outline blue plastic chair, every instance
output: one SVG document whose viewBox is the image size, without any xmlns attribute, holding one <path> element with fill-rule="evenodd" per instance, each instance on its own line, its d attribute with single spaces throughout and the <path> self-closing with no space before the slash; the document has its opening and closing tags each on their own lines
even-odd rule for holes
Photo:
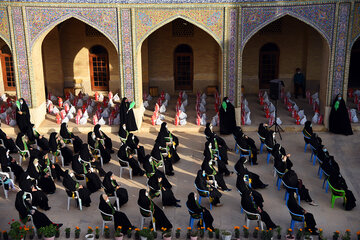
<svg viewBox="0 0 360 240">
<path fill-rule="evenodd" d="M 194 185 L 197 190 L 199 194 L 199 204 L 201 204 L 201 201 L 203 197 L 205 198 L 209 198 L 209 202 L 210 200 L 210 192 L 205 190 L 202 190 L 197 187 L 195 183 L 194 184 Z M 212 205 L 210 201 L 210 210 L 212 210 Z"/>
<path fill-rule="evenodd" d="M 252 166 L 253 164 L 251 160 L 251 150 L 249 149 L 245 149 L 241 148 L 238 144 L 238 148 L 240 152 L 240 157 L 249 157 L 249 160 L 251 164 Z"/>
<path fill-rule="evenodd" d="M 314 151 L 315 149 L 310 143 L 311 151 L 312 151 L 310 161 L 311 162 L 312 160 L 313 164 L 314 165 L 315 165 L 317 158 L 317 157 Z"/>
<path fill-rule="evenodd" d="M 267 158 L 266 162 L 267 160 L 267 164 L 269 164 L 272 150 L 272 148 L 268 147 L 265 143 L 265 147 L 266 147 L 268 151 Z"/>
<path fill-rule="evenodd" d="M 257 134 L 259 138 L 261 143 L 260 146 L 260 153 L 261 155 L 263 151 L 263 147 L 265 143 L 265 138 L 263 138 L 263 137 L 258 134 L 260 133 L 257 133 Z"/>
<path fill-rule="evenodd" d="M 244 212 L 242 205 L 241 207 L 241 213 L 243 213 L 243 210 Z M 242 198 L 242 193 L 238 190 L 237 190 L 239 193 Z"/>
<path fill-rule="evenodd" d="M 306 143 L 306 140 L 305 143 L 304 151 L 306 154 L 307 146 L 308 145 L 310 144 L 308 143 Z M 309 140 L 312 139 L 308 137 L 303 134 L 305 133 L 302 133 L 304 137 L 305 138 Z"/>
<path fill-rule="evenodd" d="M 187 204 L 186 204 L 189 214 L 190 214 L 189 227 L 193 228 L 194 220 L 198 220 L 198 219 L 202 221 L 203 228 L 204 226 L 205 228 L 205 223 L 203 218 L 203 214 L 201 211 L 200 216 L 199 218 L 194 216 L 195 214 L 196 213 L 192 211 L 188 208 Z"/>
<path fill-rule="evenodd" d="M 280 190 L 282 180 L 282 178 L 285 173 L 283 173 L 279 171 L 274 167 L 274 170 L 277 176 L 276 185 L 278 189 L 279 192 Z"/>
<path fill-rule="evenodd" d="M 298 188 L 292 187 L 289 186 L 284 183 L 284 181 L 282 181 L 282 182 L 286 189 L 285 195 L 284 199 L 286 202 L 287 203 L 289 197 L 289 193 L 288 189 L 295 190 L 295 191 L 297 195 L 299 206 L 300 204 L 300 196 L 298 192 Z"/>
<path fill-rule="evenodd" d="M 324 175 L 324 180 L 322 186 L 322 188 L 323 190 L 326 183 L 325 191 L 327 194 L 329 186 L 329 185 L 327 180 L 329 176 L 329 174 L 327 174 L 323 169 L 322 172 Z"/>
<path fill-rule="evenodd" d="M 291 216 L 291 219 L 290 228 L 294 231 L 295 224 L 301 224 L 301 227 L 299 228 L 304 228 L 305 224 L 304 226 L 304 222 L 305 218 L 304 215 L 297 214 L 293 213 L 288 209 Z"/>
<path fill-rule="evenodd" d="M 317 173 L 320 179 L 322 179 L 322 170 L 321 166 L 322 162 L 318 157 L 317 159 L 319 163 L 318 173 Z"/>
</svg>

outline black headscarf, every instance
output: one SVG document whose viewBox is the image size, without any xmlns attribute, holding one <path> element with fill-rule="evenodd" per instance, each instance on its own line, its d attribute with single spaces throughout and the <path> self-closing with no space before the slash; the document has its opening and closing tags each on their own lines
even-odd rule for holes
<svg viewBox="0 0 360 240">
<path fill-rule="evenodd" d="M 83 143 L 81 146 L 80 153 L 80 158 L 84 161 L 89 162 L 92 158 L 92 157 L 89 151 L 88 145 L 87 143 Z"/>
<path fill-rule="evenodd" d="M 120 112 L 120 126 L 123 126 L 121 125 L 126 124 L 126 117 L 129 105 L 128 101 L 127 103 L 127 99 L 128 98 L 124 97 L 121 102 L 119 110 Z"/>
<path fill-rule="evenodd" d="M 156 159 L 159 160 L 163 159 L 162 158 L 162 155 L 159 148 L 161 146 L 157 143 L 156 142 L 151 152 L 151 156 Z"/>
<path fill-rule="evenodd" d="M 126 138 L 127 136 L 126 125 L 125 124 L 121 124 L 120 125 L 119 132 L 118 133 L 121 138 Z M 123 125 L 125 126 L 125 130 L 123 126 Z"/>
<path fill-rule="evenodd" d="M 15 141 L 17 146 L 21 149 L 19 150 L 24 150 L 24 146 L 25 147 L 22 139 L 24 135 L 24 133 L 20 132 L 19 132 L 17 136 L 16 141 Z"/>
<path fill-rule="evenodd" d="M 206 181 L 206 177 L 204 175 L 203 177 L 203 172 L 202 170 L 198 170 L 196 180 L 195 178 L 195 183 L 198 189 L 199 188 L 201 190 L 208 190 Z"/>
<path fill-rule="evenodd" d="M 52 132 L 50 135 L 49 140 L 49 147 L 50 151 L 55 152 L 57 151 L 57 142 L 56 137 L 57 133 L 56 132 Z"/>
<path fill-rule="evenodd" d="M 161 125 L 161 127 L 156 140 L 154 141 L 159 144 L 161 145 L 159 146 L 165 147 L 166 143 L 165 137 L 169 137 L 169 132 L 166 126 L 167 126 L 167 123 L 165 122 L 164 121 Z"/>
<path fill-rule="evenodd" d="M 109 192 L 114 192 L 115 190 L 114 186 L 112 184 L 111 176 L 114 174 L 110 171 L 108 172 L 107 172 L 103 180 L 103 183 L 102 183 L 106 191 L 107 190 Z"/>
<path fill-rule="evenodd" d="M 264 126 L 264 123 L 261 123 L 259 124 L 258 133 L 261 137 L 266 138 L 268 133 L 269 133 L 269 129 L 268 131 L 267 127 Z"/>
<path fill-rule="evenodd" d="M 67 126 L 67 122 L 66 124 L 65 122 L 61 124 L 60 132 L 60 136 L 63 138 L 68 139 L 72 138 L 71 137 L 68 131 Z"/>
<path fill-rule="evenodd" d="M 202 211 L 202 209 L 196 201 L 195 199 L 195 195 L 194 192 L 190 192 L 192 193 L 189 193 L 187 203 L 186 201 L 186 205 L 190 211 L 191 210 L 193 212 L 197 213 L 201 213 Z"/>
<path fill-rule="evenodd" d="M 91 146 L 93 148 L 95 148 L 95 141 L 92 136 L 92 133 L 94 132 L 90 132 L 88 133 L 88 137 L 87 141 L 90 147 Z"/>
<path fill-rule="evenodd" d="M 94 131 L 96 138 L 102 138 L 103 137 L 101 133 L 100 128 L 101 127 L 100 124 L 96 124 L 94 128 Z"/>
<path fill-rule="evenodd" d="M 146 190 L 144 189 L 140 189 L 139 193 L 138 204 L 141 208 L 148 210 L 150 209 L 150 200 L 146 194 Z"/>
<path fill-rule="evenodd" d="M 76 191 L 76 183 L 77 183 L 69 174 L 69 170 L 66 170 L 63 176 L 63 185 L 65 188 L 66 189 L 70 191 Z"/>
<path fill-rule="evenodd" d="M 335 99 L 334 99 L 329 118 L 329 131 L 338 134 L 348 135 L 352 135 L 353 134 L 351 125 L 348 113 L 344 99 L 341 96 L 341 94 L 338 94 Z M 341 98 L 340 100 L 338 99 Z"/>
<path fill-rule="evenodd" d="M 206 126 L 204 133 L 205 133 L 207 139 L 214 137 L 214 133 L 213 132 L 210 128 L 210 123 L 207 123 Z"/>
<path fill-rule="evenodd" d="M 310 121 L 306 121 L 305 124 L 304 128 L 308 134 L 309 133 L 311 136 L 313 134 L 313 130 L 311 126 L 312 122 Z"/>
<path fill-rule="evenodd" d="M 223 134 L 229 134 L 233 133 L 234 129 L 236 126 L 235 109 L 231 102 L 228 99 L 228 97 L 224 97 L 223 100 L 222 104 L 219 110 L 220 124 L 220 133 Z"/>
<path fill-rule="evenodd" d="M 246 171 L 244 165 L 244 163 L 248 160 L 244 157 L 241 157 L 237 162 L 234 167 L 238 175 L 244 175 Z"/>
<path fill-rule="evenodd" d="M 113 210 L 105 200 L 103 197 L 103 194 L 101 194 L 100 197 L 99 205 L 99 209 L 105 213 L 113 215 Z"/>
</svg>

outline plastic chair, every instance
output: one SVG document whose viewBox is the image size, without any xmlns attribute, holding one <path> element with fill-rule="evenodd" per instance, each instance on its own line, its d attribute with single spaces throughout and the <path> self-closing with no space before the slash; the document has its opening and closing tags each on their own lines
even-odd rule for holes
<svg viewBox="0 0 360 240">
<path fill-rule="evenodd" d="M 164 160 L 160 160 L 160 161 L 156 159 L 151 156 L 152 157 L 150 157 L 152 161 L 156 162 L 158 166 L 157 165 L 157 169 L 161 168 L 162 166 L 163 170 L 163 173 L 166 173 L 165 168 Z"/>
<path fill-rule="evenodd" d="M 90 149 L 91 149 L 92 153 L 96 159 L 100 159 L 101 167 L 103 167 L 103 158 L 102 158 L 100 149 L 98 149 L 94 148 L 89 145 Z"/>
<path fill-rule="evenodd" d="M 66 190 L 68 196 L 67 201 L 68 199 L 67 204 L 67 209 L 69 212 L 70 204 L 71 199 L 77 200 L 77 201 L 80 211 L 82 211 L 82 200 L 80 199 L 78 191 L 70 192 L 72 191 Z"/>
<path fill-rule="evenodd" d="M 107 195 L 110 201 L 111 200 L 115 200 L 116 204 L 118 210 L 120 210 L 120 206 L 118 197 L 117 196 L 116 189 L 113 194 L 114 195 L 110 195 L 112 196 Z"/>
<path fill-rule="evenodd" d="M 237 190 L 239 193 L 242 198 L 242 194 L 241 191 Z M 241 212 L 242 214 L 244 210 L 243 209 L 241 205 Z"/>
<path fill-rule="evenodd" d="M 140 229 L 143 229 L 143 224 L 144 226 L 145 219 L 150 217 L 151 218 L 151 222 L 152 222 L 154 233 L 156 230 L 155 222 L 153 220 L 153 214 L 151 210 L 148 210 L 143 208 L 139 206 L 140 211 L 141 215 L 141 224 Z"/>
<path fill-rule="evenodd" d="M 205 223 L 203 218 L 203 214 L 201 211 L 200 215 L 199 215 L 192 211 L 188 208 L 187 204 L 186 204 L 189 214 L 190 214 L 189 227 L 193 228 L 194 220 L 201 220 L 202 222 L 202 226 L 205 227 Z"/>
<path fill-rule="evenodd" d="M 285 173 L 283 173 L 279 171 L 274 167 L 274 172 L 276 175 L 277 176 L 276 185 L 278 189 L 279 192 L 280 190 L 281 185 L 282 181 L 282 178 Z"/>
<path fill-rule="evenodd" d="M 267 164 L 269 164 L 272 150 L 272 148 L 268 147 L 265 143 L 265 147 L 266 147 L 268 151 L 267 158 L 266 162 L 267 160 Z"/>
<path fill-rule="evenodd" d="M 304 215 L 303 215 L 292 213 L 288 208 L 291 218 L 290 228 L 294 231 L 295 224 L 301 224 L 300 228 L 302 228 L 303 229 L 305 225 L 304 223 L 305 219 Z"/>
<path fill-rule="evenodd" d="M 64 167 L 64 156 L 63 158 L 62 154 L 60 150 L 57 150 L 55 153 L 51 152 L 50 152 L 52 155 L 52 160 L 51 158 L 52 163 L 56 163 L 56 157 L 60 158 L 61 159 L 62 167 Z"/>
<path fill-rule="evenodd" d="M 32 226 L 34 227 L 34 235 L 37 235 L 37 230 L 34 223 L 32 215 L 28 214 L 27 218 L 28 216 L 28 221 L 30 221 Z"/>
<path fill-rule="evenodd" d="M 127 169 L 129 172 L 130 178 L 132 181 L 132 169 L 129 164 L 129 162 L 123 160 L 118 157 L 118 159 L 120 166 L 120 178 L 122 177 L 122 173 L 124 169 Z"/>
<path fill-rule="evenodd" d="M 195 183 L 194 184 L 194 185 L 197 190 L 199 194 L 199 204 L 201 204 L 202 197 L 203 198 L 209 198 L 210 206 L 210 210 L 212 210 L 212 204 L 210 200 L 210 192 L 205 190 L 202 190 L 197 187 Z"/>
<path fill-rule="evenodd" d="M 6 190 L 5 185 L 5 180 L 4 182 L 3 177 L 6 176 L 9 180 L 9 175 L 8 173 L 0 172 L 0 183 L 2 186 L 6 200 L 8 197 L 8 190 Z M 9 186 L 10 188 L 10 185 Z"/>
<path fill-rule="evenodd" d="M 328 180 L 327 181 L 328 185 L 330 186 L 331 192 L 331 208 L 334 208 L 335 200 L 339 198 L 343 198 L 344 200 L 344 204 L 346 203 L 346 199 L 345 192 L 344 190 L 340 190 L 336 189 L 333 187 L 332 186 Z"/>
<path fill-rule="evenodd" d="M 3 140 L 4 139 L 0 139 L 0 146 L 5 146 Z"/>
<path fill-rule="evenodd" d="M 253 221 L 257 221 L 258 227 L 259 225 L 261 230 L 265 229 L 263 227 L 263 221 L 262 223 L 260 214 L 251 213 L 247 211 L 244 208 L 243 210 L 245 213 L 245 220 L 248 228 L 250 226 L 250 222 Z"/>
<path fill-rule="evenodd" d="M 312 160 L 313 164 L 314 165 L 315 165 L 317 157 L 314 151 L 315 149 L 310 143 L 311 151 L 312 151 L 310 161 L 311 162 Z"/>
<path fill-rule="evenodd" d="M 322 188 L 323 190 L 326 182 L 325 192 L 327 193 L 328 191 L 329 185 L 327 181 L 329 176 L 329 174 L 327 174 L 323 169 L 322 172 L 324 175 L 324 180 L 322 186 Z"/>
<path fill-rule="evenodd" d="M 106 225 L 107 224 L 111 224 L 113 221 L 113 215 L 109 214 L 108 214 L 104 212 L 99 209 L 100 212 L 102 217 L 102 235 L 104 235 L 104 229 Z M 111 220 L 108 220 L 109 219 Z"/>
<path fill-rule="evenodd" d="M 306 153 L 307 148 L 307 144 L 308 145 L 310 144 L 305 141 L 304 153 Z M 302 133 L 304 137 L 305 138 L 309 140 L 312 139 L 304 135 L 303 131 Z"/>
<path fill-rule="evenodd" d="M 73 144 L 73 141 L 70 137 L 70 139 L 62 138 L 65 144 Z"/>
<path fill-rule="evenodd" d="M 265 138 L 264 138 L 261 136 L 260 135 L 258 132 L 257 134 L 259 138 L 261 143 L 260 146 L 260 153 L 261 155 L 263 151 L 263 147 L 265 144 Z"/>
<path fill-rule="evenodd" d="M 30 153 L 29 150 L 22 150 L 16 145 L 15 145 L 19 152 L 19 165 L 23 164 L 22 163 L 23 158 L 25 161 L 27 157 L 30 157 Z"/>
<path fill-rule="evenodd" d="M 282 182 L 284 186 L 286 189 L 285 195 L 284 199 L 286 202 L 287 203 L 289 196 L 289 189 L 291 190 L 295 190 L 295 191 L 297 195 L 299 206 L 300 204 L 300 196 L 298 192 L 298 188 L 293 187 L 286 185 L 284 181 L 282 179 Z"/>
</svg>

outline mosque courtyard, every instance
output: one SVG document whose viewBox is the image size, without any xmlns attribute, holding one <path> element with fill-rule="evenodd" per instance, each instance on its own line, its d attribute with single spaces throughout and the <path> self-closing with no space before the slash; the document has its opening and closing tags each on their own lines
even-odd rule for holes
<svg viewBox="0 0 360 240">
<path fill-rule="evenodd" d="M 310 151 L 304 152 L 304 141 L 301 132 L 281 133 L 282 141 L 277 135 L 277 140 L 291 155 L 291 159 L 294 165 L 294 169 L 310 192 L 311 197 L 320 206 L 312 206 L 302 201 L 301 206 L 309 212 L 313 213 L 318 227 L 323 229 L 327 238 L 332 237 L 333 232 L 338 230 L 343 234 L 347 228 L 351 230 L 353 240 L 360 229 L 360 209 L 358 205 L 351 211 L 345 211 L 342 205 L 342 200 L 337 200 L 333 209 L 330 203 L 330 192 L 326 193 L 322 186 L 323 180 L 317 177 L 318 165 L 313 166 L 310 160 Z M 173 191 L 176 197 L 181 200 L 182 208 L 165 207 L 164 212 L 175 228 L 181 228 L 181 238 L 186 238 L 186 233 L 189 222 L 189 214 L 185 205 L 189 193 L 195 190 L 194 185 L 195 175 L 202 162 L 205 138 L 202 132 L 181 133 L 174 131 L 173 133 L 179 137 L 180 144 L 178 150 L 181 160 L 174 165 L 175 176 L 167 177 L 173 185 Z M 71 238 L 74 238 L 74 226 L 80 226 L 82 239 L 90 225 L 93 229 L 98 225 L 101 229 L 102 221 L 98 208 L 99 197 L 103 190 L 97 192 L 91 195 L 91 206 L 80 211 L 72 200 L 69 212 L 66 210 L 67 204 L 67 196 L 61 182 L 56 182 L 57 190 L 55 194 L 48 196 L 51 209 L 45 213 L 54 223 L 63 223 L 60 238 L 65 239 L 65 228 L 71 228 Z M 338 163 L 349 188 L 353 193 L 356 199 L 360 199 L 360 178 L 358 171 L 360 164 L 358 147 L 360 143 L 359 132 L 351 136 L 336 135 L 326 132 L 320 132 L 319 134 L 328 150 Z M 278 191 L 275 185 L 272 162 L 267 166 L 266 161 L 266 152 L 258 155 L 258 166 L 247 165 L 248 169 L 253 172 L 259 174 L 264 183 L 269 184 L 268 188 L 259 190 L 264 199 L 264 208 L 269 214 L 275 223 L 281 226 L 283 238 L 290 225 L 290 216 L 284 201 L 285 189 Z M 214 228 L 233 230 L 234 226 L 242 227 L 245 223 L 244 216 L 240 211 L 240 204 L 241 198 L 236 188 L 236 174 L 224 178 L 231 192 L 222 192 L 221 202 L 225 205 L 212 208 L 211 213 L 215 219 L 213 224 Z M 146 177 L 134 177 L 131 181 L 126 170 L 119 179 L 119 165 L 116 154 L 120 144 L 116 134 L 108 134 L 112 139 L 115 150 L 110 163 L 104 165 L 105 171 L 112 171 L 117 177 L 118 182 L 128 190 L 129 200 L 121 209 L 128 217 L 133 225 L 140 227 L 140 214 L 137 202 L 139 189 L 146 188 Z M 1 217 L 0 222 L 0 229 L 5 230 L 9 228 L 8 223 L 12 218 L 19 219 L 14 204 L 16 192 L 9 192 L 9 198 L 5 199 L 1 191 L 0 206 Z M 157 134 L 156 132 L 138 132 L 140 143 L 145 147 L 146 153 L 150 153 Z M 229 167 L 231 171 L 239 157 L 233 150 L 229 155 Z M 223 136 L 230 148 L 234 148 L 234 142 L 233 135 Z M 246 133 L 255 140 L 259 146 L 259 140 L 255 132 Z M 209 208 L 208 199 L 202 199 L 202 205 Z M 153 200 L 158 206 L 162 206 L 160 198 Z M 250 233 L 254 230 L 256 223 L 252 222 L 250 226 Z M 81 139 L 86 140 L 85 134 L 80 134 Z M 112 232 L 113 226 L 109 225 Z M 23 166 L 27 165 L 26 161 Z"/>
</svg>

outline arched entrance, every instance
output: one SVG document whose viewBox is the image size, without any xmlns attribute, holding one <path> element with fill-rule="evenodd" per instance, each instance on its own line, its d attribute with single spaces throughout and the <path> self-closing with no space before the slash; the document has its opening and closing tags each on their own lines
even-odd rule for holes
<svg viewBox="0 0 360 240">
<path fill-rule="evenodd" d="M 149 87 L 157 87 L 159 91 L 163 90 L 171 94 L 175 94 L 181 90 L 185 90 L 189 93 L 195 93 L 198 91 L 205 92 L 208 86 L 216 86 L 220 92 L 222 81 L 222 51 L 217 41 L 209 34 L 200 28 L 182 18 L 178 18 L 164 25 L 152 33 L 142 42 L 141 49 L 138 55 L 138 65 L 141 70 L 141 80 L 138 85 L 142 86 L 144 92 L 149 92 Z"/>
<path fill-rule="evenodd" d="M 89 51 L 90 73 L 90 77 L 92 89 L 94 92 L 95 90 L 108 91 L 109 89 L 109 66 L 108 53 L 106 49 L 102 46 L 101 45 L 97 45 L 92 47 L 91 47 Z"/>
<path fill-rule="evenodd" d="M 261 47 L 259 55 L 259 87 L 260 89 L 269 88 L 269 82 L 274 79 L 278 79 L 279 67 L 279 61 L 280 51 L 277 45 L 273 43 L 267 43 Z"/>
<path fill-rule="evenodd" d="M 360 88 L 360 43 L 360 39 L 359 39 L 353 44 L 351 52 L 350 65 L 349 74 L 348 87 L 351 88 Z"/>
<path fill-rule="evenodd" d="M 16 85 L 13 60 L 11 51 L 8 45 L 0 38 L 0 92 L 2 93 L 7 92 L 5 93 L 15 94 L 16 92 Z"/>
</svg>

